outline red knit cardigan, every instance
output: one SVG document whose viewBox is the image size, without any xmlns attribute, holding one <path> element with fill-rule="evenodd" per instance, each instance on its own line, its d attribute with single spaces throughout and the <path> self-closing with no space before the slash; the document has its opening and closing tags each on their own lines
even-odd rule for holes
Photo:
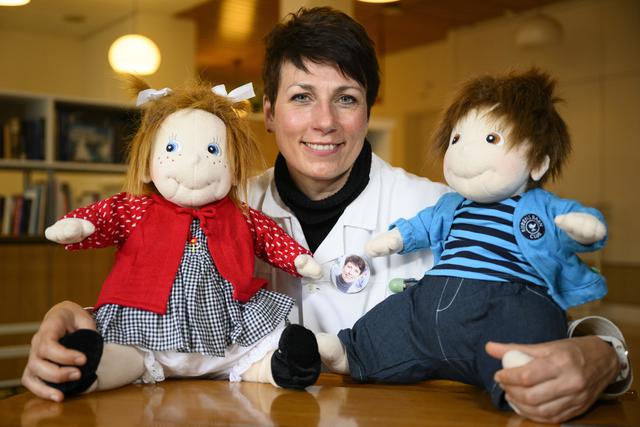
<svg viewBox="0 0 640 427">
<path fill-rule="evenodd" d="M 245 303 L 267 282 L 253 277 L 255 255 L 274 266 L 300 278 L 293 262 L 299 254 L 311 254 L 308 250 L 301 246 L 271 219 L 260 212 L 250 208 L 244 213 L 228 198 L 194 209 L 179 207 L 158 195 L 146 196 L 132 196 L 122 193 L 96 203 L 70 212 L 64 218 L 81 218 L 89 221 L 97 228 L 94 233 L 81 242 L 67 245 L 67 249 L 78 249 L 95 248 L 117 245 L 118 249 L 113 267 L 102 288 L 95 308 L 108 304 L 115 304 L 147 310 L 165 315 L 170 293 L 189 235 L 192 218 L 199 218 L 201 227 L 206 234 L 210 253 L 221 275 L 233 285 L 235 299 Z"/>
</svg>

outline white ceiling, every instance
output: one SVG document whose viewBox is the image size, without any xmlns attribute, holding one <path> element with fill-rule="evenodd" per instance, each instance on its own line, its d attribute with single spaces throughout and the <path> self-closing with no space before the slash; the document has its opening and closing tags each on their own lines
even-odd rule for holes
<svg viewBox="0 0 640 427">
<path fill-rule="evenodd" d="M 19 7 L 0 7 L 0 28 L 32 32 L 39 32 L 70 37 L 84 37 L 131 15 L 134 9 L 144 12 L 172 15 L 204 2 L 206 0 L 33 0 L 28 5 Z M 64 18 L 68 16 L 85 17 L 82 22 L 70 22 Z"/>
</svg>

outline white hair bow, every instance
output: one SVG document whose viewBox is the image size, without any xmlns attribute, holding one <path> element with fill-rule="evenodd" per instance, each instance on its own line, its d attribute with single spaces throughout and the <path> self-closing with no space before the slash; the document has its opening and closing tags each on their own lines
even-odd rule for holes
<svg viewBox="0 0 640 427">
<path fill-rule="evenodd" d="M 140 91 L 137 98 L 136 102 L 136 106 L 139 106 L 151 100 L 166 96 L 173 91 L 169 88 L 165 87 L 165 88 L 158 90 L 150 88 Z"/>
<path fill-rule="evenodd" d="M 250 82 L 238 87 L 227 93 L 226 89 L 224 84 L 217 85 L 212 88 L 212 92 L 218 95 L 223 96 L 228 98 L 234 103 L 249 99 L 255 96 L 252 83 Z"/>
</svg>

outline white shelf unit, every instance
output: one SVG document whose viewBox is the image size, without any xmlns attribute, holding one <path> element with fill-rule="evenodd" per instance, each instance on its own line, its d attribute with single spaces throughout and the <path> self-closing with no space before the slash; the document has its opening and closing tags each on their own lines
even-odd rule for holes
<svg viewBox="0 0 640 427">
<path fill-rule="evenodd" d="M 48 184 L 54 182 L 64 182 L 67 187 L 65 195 L 67 208 L 76 206 L 78 201 L 93 193 L 102 193 L 103 189 L 120 191 L 116 181 L 121 181 L 127 168 L 123 162 L 125 137 L 132 136 L 137 119 L 137 110 L 133 105 L 70 97 L 0 90 L 0 176 L 0 196 L 4 197 L 4 212 L 9 204 L 6 198 L 23 195 L 36 183 L 49 187 L 47 193 L 59 187 Z M 0 217 L 0 233 L 3 241 L 24 238 L 24 233 L 7 232 L 3 213 Z M 54 203 L 50 197 L 45 202 L 48 213 Z M 35 126 L 36 130 L 29 133 L 26 125 Z M 77 148 L 81 141 L 84 145 L 84 149 Z M 76 135 L 71 141 L 72 128 Z M 10 207 L 15 210 L 15 204 L 12 200 Z M 33 229 L 27 236 L 34 237 Z M 17 128 L 23 135 L 18 137 Z"/>
<path fill-rule="evenodd" d="M 57 117 L 60 108 L 68 110 L 73 108 L 80 112 L 84 109 L 95 113 L 102 110 L 106 117 L 110 114 L 119 112 L 124 113 L 136 111 L 134 105 L 87 99 L 0 90 L 0 124 L 12 117 L 31 119 L 44 119 L 44 159 L 40 160 L 28 159 L 5 158 L 4 153 L 0 153 L 0 169 L 12 169 L 93 172 L 110 173 L 123 173 L 127 168 L 122 164 L 112 164 L 104 162 L 84 162 L 62 161 L 58 160 Z M 5 138 L 4 145 L 9 142 Z"/>
</svg>

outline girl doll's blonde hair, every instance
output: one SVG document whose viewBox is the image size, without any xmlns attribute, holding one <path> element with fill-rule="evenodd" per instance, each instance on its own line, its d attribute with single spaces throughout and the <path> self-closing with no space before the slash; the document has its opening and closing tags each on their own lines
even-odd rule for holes
<svg viewBox="0 0 640 427">
<path fill-rule="evenodd" d="M 227 153 L 232 172 L 232 186 L 228 196 L 235 203 L 239 205 L 240 196 L 246 199 L 248 179 L 262 167 L 264 163 L 258 144 L 252 134 L 247 120 L 239 116 L 248 113 L 249 103 L 245 101 L 235 103 L 228 98 L 212 92 L 212 85 L 201 80 L 194 80 L 179 88 L 173 89 L 167 95 L 150 100 L 141 105 L 141 117 L 139 127 L 128 148 L 128 168 L 125 180 L 124 191 L 132 195 L 158 193 L 153 183 L 145 183 L 144 178 L 150 176 L 150 159 L 154 138 L 161 125 L 170 114 L 183 109 L 199 109 L 210 113 L 221 119 L 226 126 L 227 136 Z M 132 93 L 136 96 L 143 90 L 151 88 L 146 82 L 135 76 L 128 76 L 128 82 Z"/>
</svg>

